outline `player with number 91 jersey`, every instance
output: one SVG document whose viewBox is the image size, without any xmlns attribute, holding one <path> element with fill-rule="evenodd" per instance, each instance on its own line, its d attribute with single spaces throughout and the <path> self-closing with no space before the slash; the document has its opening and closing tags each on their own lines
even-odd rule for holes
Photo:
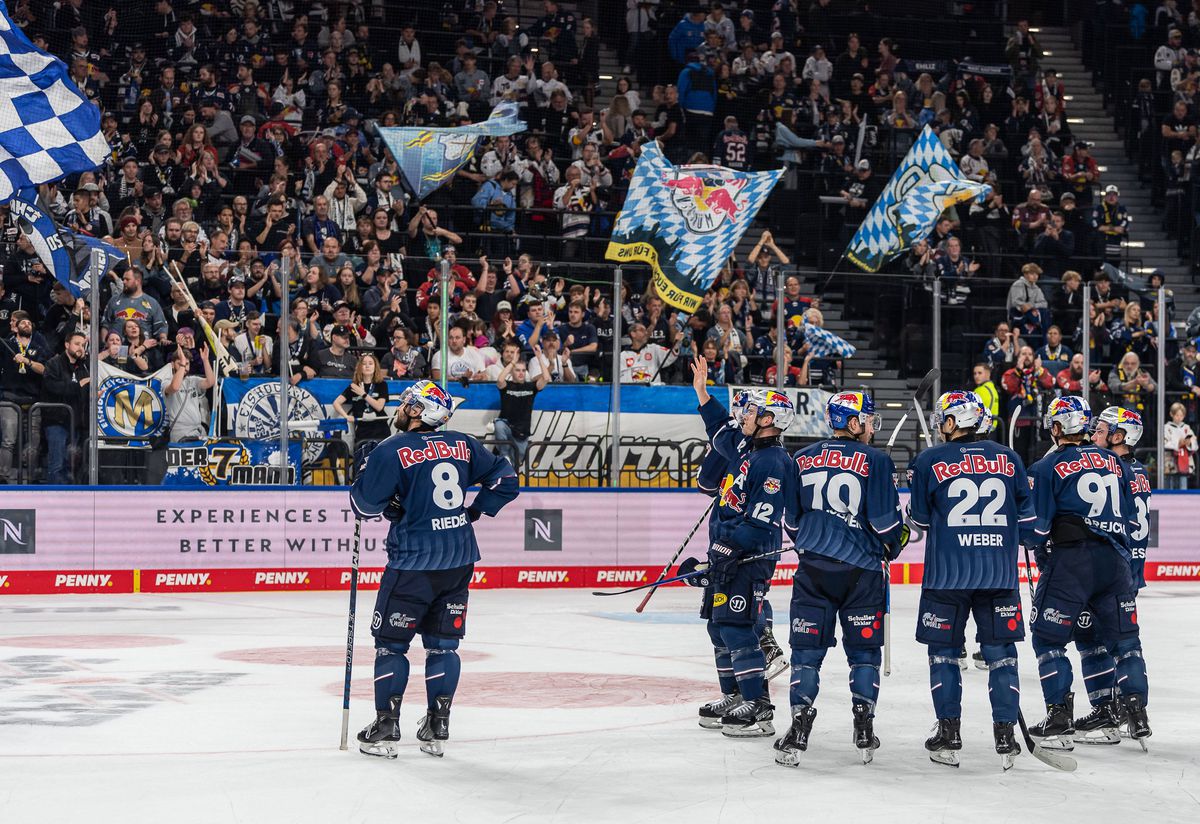
<svg viewBox="0 0 1200 824">
<path fill-rule="evenodd" d="M 405 570 L 437 570 L 458 568 L 481 560 L 472 522 L 478 514 L 495 515 L 504 505 L 518 496 L 518 481 L 507 459 L 492 454 L 473 436 L 451 431 L 412 431 L 399 433 L 380 443 L 370 455 L 365 468 L 354 483 L 350 496 L 354 511 L 364 518 L 383 514 L 390 501 L 403 515 L 392 523 L 387 539 L 388 567 Z M 478 485 L 480 490 L 468 508 L 467 488 Z"/>
<path fill-rule="evenodd" d="M 927 532 L 923 588 L 940 590 L 983 589 L 1010 590 L 1018 588 L 1017 553 L 1022 534 L 1030 538 L 1035 517 L 1026 469 L 1015 451 L 990 440 L 955 440 L 922 451 L 908 470 L 910 493 L 910 520 Z"/>
<path fill-rule="evenodd" d="M 1029 469 L 1036 514 L 1034 529 L 1039 544 L 1051 541 L 1052 545 L 1067 545 L 1096 540 L 1106 542 L 1115 548 L 1126 561 L 1131 561 L 1131 535 L 1137 530 L 1136 509 L 1129 483 L 1130 469 L 1111 451 L 1089 444 L 1059 444 L 1059 446 Z"/>
</svg>

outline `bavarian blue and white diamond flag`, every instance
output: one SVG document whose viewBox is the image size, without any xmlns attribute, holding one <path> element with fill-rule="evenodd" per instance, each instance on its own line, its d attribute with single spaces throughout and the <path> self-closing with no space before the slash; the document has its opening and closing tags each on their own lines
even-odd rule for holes
<svg viewBox="0 0 1200 824">
<path fill-rule="evenodd" d="M 625 203 L 616 220 L 605 258 L 622 263 L 637 261 L 651 264 L 657 293 L 668 305 L 690 314 L 700 306 L 704 294 L 781 177 L 782 170 L 762 172 L 740 172 L 713 165 L 674 166 L 662 154 L 655 142 L 645 144 L 633 175 Z"/>
<path fill-rule="evenodd" d="M 38 202 L 35 191 L 27 189 L 18 193 L 10 202 L 10 210 L 19 229 L 29 241 L 38 257 L 46 267 L 76 298 L 89 296 L 91 285 L 127 256 L 123 251 L 97 238 L 79 233 L 58 225 L 51 216 Z"/>
<path fill-rule="evenodd" d="M 931 128 L 927 125 L 878 198 L 848 246 L 844 256 L 863 270 L 877 272 L 886 262 L 909 248 L 932 231 L 940 214 L 952 205 L 973 199 L 983 200 L 991 191 L 991 186 L 967 179 Z"/>
<path fill-rule="evenodd" d="M 8 201 L 22 188 L 59 179 L 70 174 L 94 169 L 103 163 L 109 151 L 109 145 L 102 135 L 99 109 L 87 99 L 69 77 L 67 67 L 59 60 L 37 49 L 12 21 L 4 2 L 0 0 L 0 203 Z"/>
<path fill-rule="evenodd" d="M 512 135 L 526 130 L 526 124 L 518 117 L 519 107 L 515 102 L 506 101 L 497 105 L 486 121 L 459 127 L 426 128 L 414 127 L 384 127 L 377 130 L 399 166 L 406 185 L 420 202 L 434 191 L 452 180 L 455 174 L 471 160 L 481 137 Z"/>
</svg>

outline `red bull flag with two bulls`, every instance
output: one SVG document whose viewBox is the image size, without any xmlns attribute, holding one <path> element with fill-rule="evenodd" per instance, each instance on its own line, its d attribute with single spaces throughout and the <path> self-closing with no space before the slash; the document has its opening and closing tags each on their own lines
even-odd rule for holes
<svg viewBox="0 0 1200 824">
<path fill-rule="evenodd" d="M 405 185 L 418 201 L 422 201 L 437 189 L 451 181 L 456 173 L 471 160 L 481 137 L 491 137 L 514 134 L 525 131 L 526 125 L 519 117 L 517 103 L 506 101 L 497 105 L 487 120 L 478 123 L 455 127 L 424 128 L 418 127 L 384 127 L 377 130 L 399 165 Z"/>
<path fill-rule="evenodd" d="M 704 294 L 780 178 L 783 170 L 760 172 L 740 172 L 713 165 L 674 166 L 662 154 L 656 143 L 645 144 L 632 178 L 625 204 L 617 217 L 605 258 L 622 263 L 643 262 L 652 266 L 656 291 L 666 304 L 689 314 L 700 306 Z"/>
<path fill-rule="evenodd" d="M 956 204 L 972 200 L 983 201 L 991 191 L 991 186 L 967 179 L 932 129 L 926 126 L 878 198 L 847 247 L 845 257 L 864 271 L 876 272 L 886 263 L 929 235 L 941 214 Z"/>
</svg>

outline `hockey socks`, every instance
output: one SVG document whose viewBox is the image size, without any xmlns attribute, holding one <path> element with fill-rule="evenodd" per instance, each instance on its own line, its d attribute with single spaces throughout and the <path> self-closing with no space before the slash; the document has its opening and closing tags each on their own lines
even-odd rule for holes
<svg viewBox="0 0 1200 824">
<path fill-rule="evenodd" d="M 982 652 L 989 671 L 989 697 L 992 709 L 992 719 L 994 723 L 1005 723 L 1009 725 L 1016 723 L 1019 709 L 1020 690 L 1017 663 L 1017 649 L 1015 643 L 982 645 Z"/>
<path fill-rule="evenodd" d="M 1037 657 L 1039 674 L 1044 700 L 1047 705 L 1063 705 L 1072 684 L 1073 676 L 1070 662 L 1066 655 L 1064 647 L 1050 644 L 1044 641 L 1035 633 L 1032 637 L 1032 644 Z"/>
<path fill-rule="evenodd" d="M 820 669 L 827 650 L 823 648 L 816 649 L 793 649 L 791 656 L 792 670 L 789 697 L 790 704 L 794 709 L 814 704 L 820 689 Z"/>
<path fill-rule="evenodd" d="M 714 655 L 719 685 L 721 692 L 726 695 L 738 692 L 738 683 L 734 676 L 734 671 L 729 648 L 725 643 L 721 635 L 721 629 L 720 625 L 708 622 L 708 631 L 714 646 Z"/>
<path fill-rule="evenodd" d="M 728 652 L 733 675 L 736 680 L 736 689 L 746 701 L 752 701 L 762 696 L 764 691 L 764 674 L 766 661 L 753 625 L 716 624 L 717 628 Z M 723 681 L 722 692 L 733 692 L 726 689 Z M 718 662 L 719 676 L 721 664 Z"/>
<path fill-rule="evenodd" d="M 929 646 L 929 654 L 930 686 L 936 717 L 940 719 L 956 719 L 961 717 L 961 706 L 962 684 L 958 656 L 960 650 L 956 647 L 939 647 Z"/>
<path fill-rule="evenodd" d="M 427 704 L 430 709 L 435 708 L 439 696 L 452 697 L 457 688 L 461 671 L 461 660 L 456 650 L 428 649 L 425 665 L 425 683 L 427 694 Z"/>
<path fill-rule="evenodd" d="M 375 675 L 374 680 L 375 707 L 377 712 L 384 713 L 390 710 L 392 697 L 401 698 L 405 692 L 409 676 L 410 666 L 406 654 L 410 646 L 406 644 L 391 644 L 377 647 L 374 668 Z"/>
<path fill-rule="evenodd" d="M 1136 697 L 1143 708 L 1148 705 L 1148 681 L 1146 668 L 1139 639 L 1118 642 L 1115 650 L 1116 670 L 1116 687 L 1123 696 Z"/>
<path fill-rule="evenodd" d="M 882 658 L 881 648 L 876 647 L 870 648 L 850 648 L 845 651 L 850 666 L 849 683 L 852 700 L 865 703 L 873 715 L 879 692 L 879 671 Z"/>
<path fill-rule="evenodd" d="M 1098 706 L 1113 700 L 1114 692 L 1116 664 L 1106 647 L 1102 643 L 1094 642 L 1086 646 L 1077 644 L 1080 657 L 1081 669 L 1089 703 L 1093 706 Z"/>
</svg>

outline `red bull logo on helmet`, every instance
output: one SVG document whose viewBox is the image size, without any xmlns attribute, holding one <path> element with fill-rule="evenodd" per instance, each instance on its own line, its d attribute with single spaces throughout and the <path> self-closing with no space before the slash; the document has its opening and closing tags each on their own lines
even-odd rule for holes
<svg viewBox="0 0 1200 824">
<path fill-rule="evenodd" d="M 840 406 L 846 407 L 858 411 L 862 411 L 863 407 L 863 397 L 861 393 L 853 392 L 843 392 L 835 396 L 832 402 Z"/>
<path fill-rule="evenodd" d="M 734 220 L 748 208 L 748 200 L 739 196 L 747 181 L 743 179 L 728 179 L 718 171 L 710 168 L 680 167 L 676 175 L 664 176 L 663 183 L 670 194 L 672 203 L 684 219 L 689 231 L 698 234 L 709 234 L 717 231 L 729 220 Z"/>
</svg>

